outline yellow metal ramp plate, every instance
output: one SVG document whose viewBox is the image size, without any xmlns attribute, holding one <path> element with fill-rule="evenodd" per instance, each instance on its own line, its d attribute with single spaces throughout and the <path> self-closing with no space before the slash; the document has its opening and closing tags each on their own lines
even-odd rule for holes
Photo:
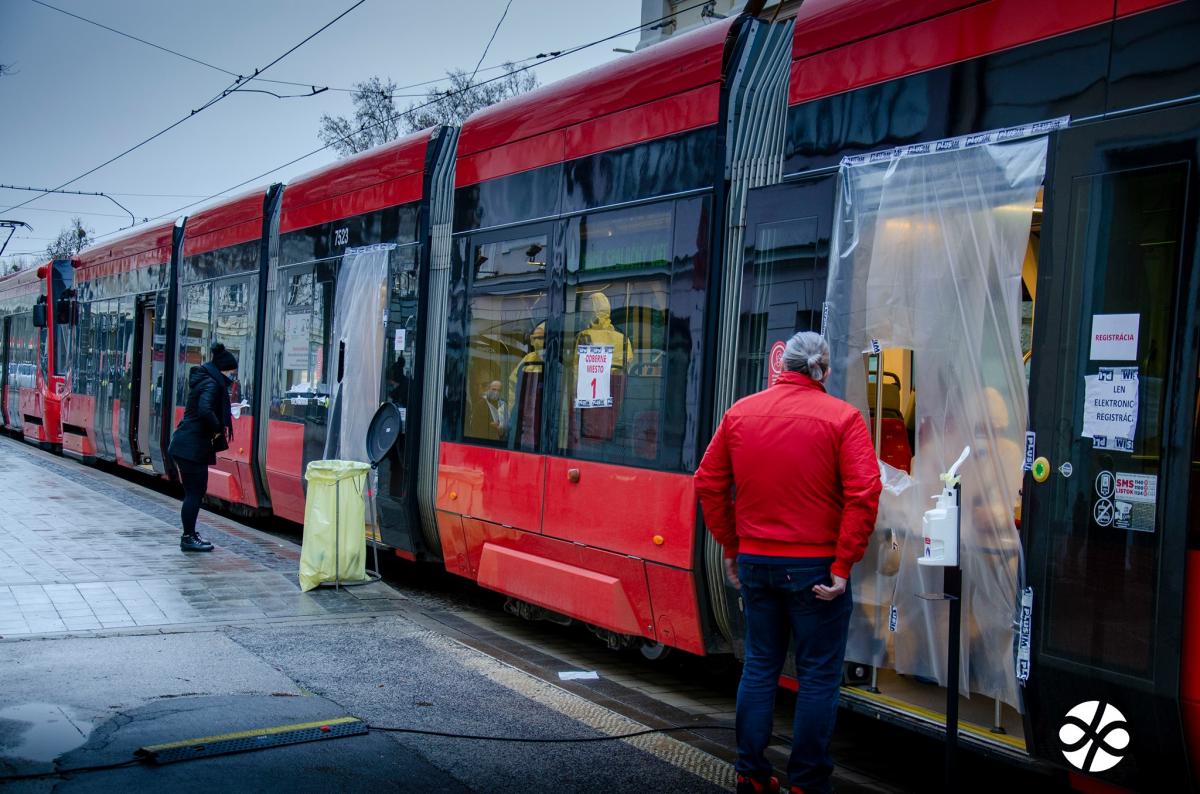
<svg viewBox="0 0 1200 794">
<path fill-rule="evenodd" d="M 152 763 L 161 764 L 301 743 L 368 734 L 368 725 L 359 719 L 351 717 L 339 717 L 327 720 L 285 725 L 203 737 L 143 747 L 134 752 L 136 756 Z"/>
</svg>

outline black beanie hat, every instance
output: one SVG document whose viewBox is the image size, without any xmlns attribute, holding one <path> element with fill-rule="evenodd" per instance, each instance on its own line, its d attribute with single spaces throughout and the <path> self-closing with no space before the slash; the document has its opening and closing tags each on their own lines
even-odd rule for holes
<svg viewBox="0 0 1200 794">
<path fill-rule="evenodd" d="M 224 345 L 220 343 L 215 343 L 211 349 L 212 357 L 211 361 L 221 372 L 238 369 L 238 362 L 236 357 L 226 349 Z"/>
</svg>

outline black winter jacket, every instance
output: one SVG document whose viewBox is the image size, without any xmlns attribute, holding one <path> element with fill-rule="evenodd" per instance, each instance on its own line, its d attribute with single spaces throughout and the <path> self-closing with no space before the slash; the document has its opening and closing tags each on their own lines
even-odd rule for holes
<svg viewBox="0 0 1200 794">
<path fill-rule="evenodd" d="M 193 367 L 189 374 L 189 393 L 183 417 L 172 435 L 168 450 L 172 458 L 189 462 L 213 465 L 216 461 L 216 452 L 227 448 L 226 440 L 227 432 L 232 433 L 232 418 L 228 388 L 231 382 L 211 363 Z"/>
</svg>

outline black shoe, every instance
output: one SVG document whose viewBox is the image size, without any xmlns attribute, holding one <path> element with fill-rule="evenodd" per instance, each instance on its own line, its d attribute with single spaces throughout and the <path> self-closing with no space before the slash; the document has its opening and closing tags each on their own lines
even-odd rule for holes
<svg viewBox="0 0 1200 794">
<path fill-rule="evenodd" d="M 213 544 L 205 540 L 197 534 L 186 534 L 181 537 L 180 544 L 181 551 L 191 551 L 208 552 L 213 550 Z"/>
</svg>

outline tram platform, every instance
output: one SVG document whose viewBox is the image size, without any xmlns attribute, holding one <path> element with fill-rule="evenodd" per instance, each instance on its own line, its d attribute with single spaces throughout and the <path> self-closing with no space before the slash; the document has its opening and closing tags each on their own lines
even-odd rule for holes
<svg viewBox="0 0 1200 794">
<path fill-rule="evenodd" d="M 299 546 L 212 513 L 202 511 L 200 530 L 218 546 L 211 554 L 183 554 L 178 547 L 178 502 L 170 497 L 0 437 L 0 788 L 17 792 L 141 790 L 370 791 L 715 791 L 732 789 L 732 769 L 726 761 L 663 732 L 625 739 L 556 744 L 466 739 L 460 735 L 544 739 L 613 737 L 646 729 L 642 723 L 455 639 L 423 616 L 422 605 L 382 581 L 359 587 L 301 593 L 296 580 Z M 162 762 L 172 753 L 199 757 L 169 764 L 136 759 L 146 747 Z M 221 750 L 248 746 L 267 748 L 216 756 Z M 362 728 L 358 735 L 336 738 L 346 725 Z"/>
</svg>

